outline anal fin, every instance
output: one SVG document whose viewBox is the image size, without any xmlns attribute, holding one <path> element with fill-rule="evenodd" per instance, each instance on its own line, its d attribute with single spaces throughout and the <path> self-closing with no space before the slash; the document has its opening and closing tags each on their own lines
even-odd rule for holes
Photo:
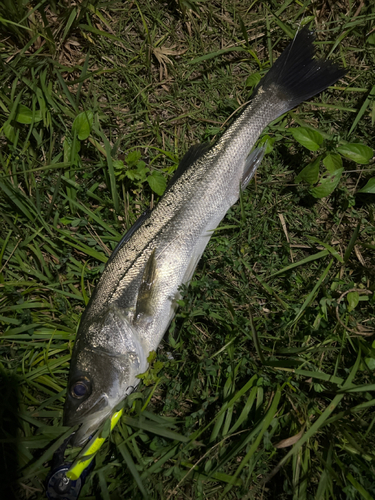
<svg viewBox="0 0 375 500">
<path fill-rule="evenodd" d="M 254 175 L 263 158 L 265 151 L 265 145 L 264 147 L 257 148 L 250 153 L 245 162 L 245 166 L 243 176 L 241 182 L 241 189 L 244 190 Z"/>
</svg>

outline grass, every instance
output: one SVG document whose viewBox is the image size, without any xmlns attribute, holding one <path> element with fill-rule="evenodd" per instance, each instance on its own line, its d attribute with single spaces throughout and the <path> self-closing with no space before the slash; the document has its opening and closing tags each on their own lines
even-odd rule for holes
<svg viewBox="0 0 375 500">
<path fill-rule="evenodd" d="M 0 9 L 0 111 L 1 143 L 0 210 L 3 223 L 0 228 L 1 420 L 1 483 L 7 498 L 44 499 L 44 483 L 53 453 L 70 431 L 60 425 L 70 356 L 80 316 L 114 246 L 143 210 L 155 203 L 185 151 L 193 144 L 213 139 L 222 132 L 231 116 L 248 100 L 252 89 L 301 23 L 310 23 L 317 31 L 317 54 L 331 56 L 349 70 L 347 76 L 333 87 L 268 126 L 269 150 L 255 178 L 213 236 L 150 371 L 135 393 L 125 401 L 126 413 L 98 455 L 80 498 L 221 499 L 375 499 L 374 412 L 375 324 L 374 277 L 375 223 L 373 150 L 374 103 L 375 9 L 370 2 L 283 1 L 217 2 L 140 0 L 128 3 L 59 1 L 55 2 L 4 2 Z M 333 174 L 338 183 L 328 194 L 324 180 Z M 79 450 L 71 449 L 67 458 L 73 458 Z"/>
</svg>

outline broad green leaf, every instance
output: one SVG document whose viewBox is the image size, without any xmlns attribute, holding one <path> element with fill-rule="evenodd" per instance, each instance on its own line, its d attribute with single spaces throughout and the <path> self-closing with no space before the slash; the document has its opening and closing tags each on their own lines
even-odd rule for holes
<svg viewBox="0 0 375 500">
<path fill-rule="evenodd" d="M 16 133 L 15 135 L 14 127 L 9 123 L 5 123 L 2 129 L 3 132 L 5 136 L 9 141 L 14 142 L 16 138 Z"/>
<path fill-rule="evenodd" d="M 17 113 L 15 119 L 18 123 L 25 124 L 31 124 L 32 122 L 36 123 L 42 120 L 42 118 L 40 110 L 36 111 L 35 110 L 34 117 L 33 116 L 33 111 L 29 108 L 21 104 L 18 106 Z"/>
<path fill-rule="evenodd" d="M 145 166 L 147 165 L 146 164 L 143 160 L 139 160 L 141 161 L 138 161 L 137 166 L 137 170 L 141 171 L 146 170 L 148 172 L 149 172 L 149 168 Z"/>
<path fill-rule="evenodd" d="M 125 169 L 125 166 L 123 161 L 121 160 L 113 160 L 113 165 L 114 169 L 120 171 L 120 172 L 116 172 L 117 175 L 122 171 Z"/>
<path fill-rule="evenodd" d="M 258 72 L 251 74 L 247 79 L 245 84 L 247 88 L 248 87 L 252 88 L 254 87 L 259 83 L 262 77 L 260 73 Z"/>
<path fill-rule="evenodd" d="M 336 154 L 328 154 L 323 160 L 324 165 L 330 173 L 334 173 L 334 171 L 339 169 L 343 167 L 342 159 L 340 155 Z"/>
<path fill-rule="evenodd" d="M 166 188 L 167 183 L 165 178 L 161 173 L 157 171 L 154 171 L 148 176 L 147 181 L 150 187 L 154 192 L 160 196 L 163 194 Z"/>
<path fill-rule="evenodd" d="M 128 170 L 126 173 L 126 177 L 133 181 L 134 180 L 140 180 L 139 175 L 136 170 Z"/>
<path fill-rule="evenodd" d="M 334 171 L 336 172 L 320 179 L 319 185 L 311 189 L 311 194 L 316 198 L 323 198 L 328 196 L 332 193 L 339 183 L 342 173 L 344 169 L 342 168 Z"/>
<path fill-rule="evenodd" d="M 258 147 L 260 147 L 264 145 L 265 143 L 265 154 L 269 154 L 273 149 L 273 144 L 275 143 L 276 139 L 275 137 L 272 138 L 268 135 L 264 135 L 260 140 L 258 144 Z"/>
<path fill-rule="evenodd" d="M 359 296 L 358 292 L 354 291 L 353 292 L 349 292 L 347 295 L 348 307 L 348 311 L 350 312 L 355 309 L 359 302 Z"/>
<path fill-rule="evenodd" d="M 136 180 L 142 183 L 146 180 L 146 176 L 149 172 L 149 168 L 144 165 L 146 164 L 142 161 L 139 161 L 136 169 L 128 170 L 126 170 L 125 175 L 131 180 Z"/>
<path fill-rule="evenodd" d="M 375 177 L 374 177 L 370 179 L 369 180 L 363 188 L 358 191 L 360 193 L 370 193 L 375 194 Z"/>
<path fill-rule="evenodd" d="M 90 111 L 85 111 L 77 115 L 73 123 L 72 130 L 74 132 L 77 134 L 79 140 L 84 140 L 88 138 L 91 132 L 93 121 L 93 113 Z"/>
<path fill-rule="evenodd" d="M 321 156 L 317 158 L 302 169 L 302 170 L 295 178 L 295 182 L 299 182 L 303 181 L 308 183 L 311 185 L 315 184 L 318 180 L 319 176 L 319 166 L 321 158 Z"/>
<path fill-rule="evenodd" d="M 351 143 L 338 147 L 337 150 L 341 155 L 350 160 L 354 161 L 359 164 L 368 164 L 370 160 L 373 156 L 373 149 L 365 145 L 356 143 Z"/>
<path fill-rule="evenodd" d="M 66 225 L 70 225 L 72 221 L 72 219 L 70 218 L 63 217 L 59 219 L 59 224 Z"/>
<path fill-rule="evenodd" d="M 365 362 L 369 369 L 373 371 L 375 371 L 375 358 L 369 357 L 371 358 L 365 358 Z"/>
<path fill-rule="evenodd" d="M 135 166 L 140 159 L 141 157 L 141 153 L 138 151 L 133 151 L 129 153 L 126 159 L 126 163 L 130 166 Z"/>
<path fill-rule="evenodd" d="M 312 130 L 308 128 L 303 127 L 299 127 L 290 129 L 290 133 L 291 132 L 295 140 L 305 147 L 311 151 L 317 151 L 323 143 L 323 137 L 320 133 L 315 130 Z"/>
</svg>

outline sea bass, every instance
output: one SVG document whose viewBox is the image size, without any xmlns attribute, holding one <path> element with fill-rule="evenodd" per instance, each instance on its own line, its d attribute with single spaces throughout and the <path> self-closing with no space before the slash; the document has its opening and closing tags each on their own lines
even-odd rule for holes
<svg viewBox="0 0 375 500">
<path fill-rule="evenodd" d="M 260 82 L 250 103 L 217 142 L 212 146 L 201 145 L 191 148 L 183 158 L 165 193 L 153 210 L 142 215 L 114 250 L 82 316 L 72 356 L 64 414 L 64 425 L 71 426 L 82 424 L 72 440 L 74 445 L 81 446 L 106 418 L 110 416 L 114 409 L 139 383 L 137 376 L 147 370 L 147 358 L 150 352 L 157 349 L 176 311 L 180 285 L 189 282 L 213 232 L 253 176 L 263 156 L 263 149 L 251 150 L 265 127 L 278 117 L 331 85 L 344 75 L 345 71 L 329 61 L 314 60 L 314 33 L 304 28 L 297 35 Z"/>
</svg>

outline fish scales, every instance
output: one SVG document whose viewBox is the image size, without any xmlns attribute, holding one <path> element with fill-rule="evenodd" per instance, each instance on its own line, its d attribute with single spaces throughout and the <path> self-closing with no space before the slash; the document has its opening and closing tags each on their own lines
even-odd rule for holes
<svg viewBox="0 0 375 500">
<path fill-rule="evenodd" d="M 263 156 L 263 150 L 255 150 L 249 155 L 259 136 L 267 125 L 281 115 L 338 80 L 346 73 L 330 62 L 312 60 L 314 33 L 304 28 L 278 59 L 260 83 L 251 102 L 215 144 L 211 148 L 201 147 L 189 150 L 182 160 L 166 192 L 152 211 L 142 216 L 114 250 L 94 291 L 81 320 L 73 352 L 64 412 L 64 425 L 82 424 L 73 441 L 75 445 L 82 445 L 123 399 L 132 391 L 139 381 L 137 376 L 147 368 L 147 358 L 150 351 L 156 350 L 175 313 L 181 285 L 189 282 L 200 258 L 214 230 L 251 179 Z"/>
<path fill-rule="evenodd" d="M 87 320 L 101 314 L 104 308 L 113 302 L 124 308 L 134 308 L 144 267 L 153 249 L 158 248 L 156 259 L 162 261 L 163 252 L 176 245 L 179 252 L 178 268 L 184 269 L 191 259 L 191 248 L 199 237 L 208 237 L 204 230 L 211 220 L 222 219 L 228 210 L 238 199 L 246 158 L 251 148 L 267 124 L 283 112 L 280 101 L 275 99 L 276 103 L 262 102 L 262 92 L 255 99 L 241 116 L 227 131 L 213 148 L 193 164 L 191 169 L 184 173 L 168 191 L 151 214 L 149 219 L 119 251 L 115 258 L 106 268 L 96 290 L 96 294 L 101 301 L 92 301 L 86 312 Z M 170 267 L 170 262 L 167 258 L 166 264 L 157 266 L 163 269 L 167 265 L 166 273 L 173 276 L 176 271 L 175 266 Z M 182 284 L 180 273 L 177 282 L 177 287 Z M 124 298 L 123 289 L 128 289 Z M 249 126 L 249 117 L 253 120 Z M 186 232 L 186 223 L 190 229 Z M 183 228 L 180 221 L 185 221 Z M 176 289 L 171 293 L 176 296 Z"/>
</svg>

